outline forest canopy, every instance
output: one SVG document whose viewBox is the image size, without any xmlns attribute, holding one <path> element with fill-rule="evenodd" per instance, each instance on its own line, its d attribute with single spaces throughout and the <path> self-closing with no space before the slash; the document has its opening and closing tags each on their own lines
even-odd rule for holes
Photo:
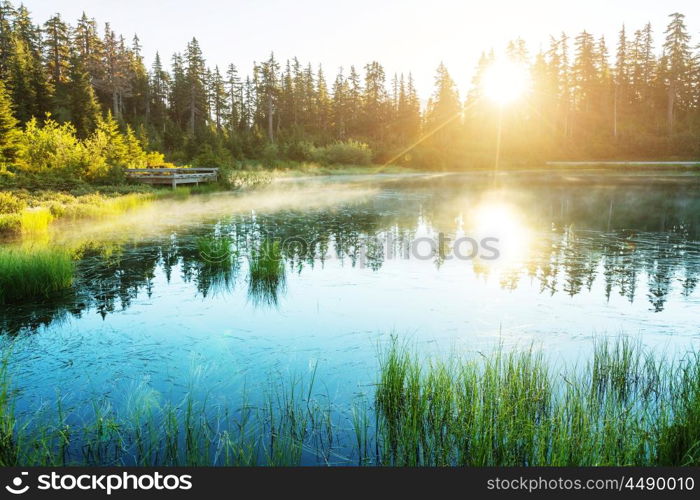
<svg viewBox="0 0 700 500">
<path fill-rule="evenodd" d="M 418 96 L 411 73 L 387 75 L 379 61 L 340 69 L 332 76 L 322 66 L 293 59 L 280 62 L 273 53 L 243 72 L 233 63 L 225 67 L 209 66 L 196 38 L 166 60 L 159 54 L 147 64 L 137 35 L 129 40 L 84 14 L 72 24 L 57 14 L 41 24 L 35 23 L 26 7 L 2 1 L 0 11 L 0 173 L 52 171 L 91 181 L 118 180 L 122 168 L 162 164 L 164 159 L 179 164 L 235 167 L 250 159 L 272 166 L 280 162 L 315 162 L 325 164 L 393 163 L 432 169 L 455 169 L 491 165 L 499 122 L 502 126 L 502 157 L 516 163 L 560 159 L 649 159 L 696 158 L 700 153 L 700 57 L 681 13 L 670 14 L 668 25 L 657 33 L 650 24 L 633 28 L 622 26 L 615 41 L 584 31 L 572 36 L 562 33 L 551 37 L 549 46 L 533 53 L 519 37 L 508 43 L 502 56 L 491 49 L 481 54 L 468 93 L 461 96 L 445 64 L 438 64 L 432 96 Z M 530 78 L 524 96 L 502 109 L 484 96 L 483 80 L 486 70 L 501 58 L 526 66 Z"/>
</svg>

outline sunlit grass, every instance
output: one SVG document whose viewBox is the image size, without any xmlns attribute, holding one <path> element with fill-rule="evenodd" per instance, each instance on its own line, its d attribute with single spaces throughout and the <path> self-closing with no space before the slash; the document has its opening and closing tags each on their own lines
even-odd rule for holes
<svg viewBox="0 0 700 500">
<path fill-rule="evenodd" d="M 35 234 L 47 231 L 50 224 L 54 219 L 54 217 L 49 209 L 45 208 L 36 208 L 34 209 L 25 209 L 20 215 L 21 225 L 21 229 L 23 233 Z"/>
<path fill-rule="evenodd" d="M 56 291 L 70 287 L 73 281 L 74 264 L 70 254 L 66 251 L 52 248 L 28 249 L 14 248 L 10 249 L 0 248 L 0 303 L 14 303 L 22 301 L 46 298 Z"/>
</svg>

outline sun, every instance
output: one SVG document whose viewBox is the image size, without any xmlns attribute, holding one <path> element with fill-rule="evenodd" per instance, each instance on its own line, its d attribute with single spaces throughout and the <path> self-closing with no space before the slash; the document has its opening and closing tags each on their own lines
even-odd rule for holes
<svg viewBox="0 0 700 500">
<path fill-rule="evenodd" d="M 510 61 L 496 61 L 487 68 L 483 77 L 482 84 L 485 95 L 491 100 L 500 105 L 504 105 L 514 101 L 523 95 L 527 89 L 530 82 L 530 75 L 525 65 Z"/>
</svg>

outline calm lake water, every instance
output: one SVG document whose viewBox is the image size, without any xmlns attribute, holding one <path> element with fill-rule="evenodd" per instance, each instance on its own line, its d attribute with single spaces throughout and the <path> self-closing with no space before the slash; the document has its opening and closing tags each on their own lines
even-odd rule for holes
<svg viewBox="0 0 700 500">
<path fill-rule="evenodd" d="M 430 175 L 301 179 L 281 181 L 258 193 L 218 195 L 157 204 L 115 220 L 59 225 L 47 239 L 81 252 L 75 288 L 44 303 L 2 308 L 0 323 L 5 341 L 14 343 L 11 361 L 15 385 L 20 389 L 19 411 L 30 412 L 53 405 L 58 396 L 73 410 L 98 395 L 116 406 L 127 404 L 131 395 L 148 389 L 175 400 L 188 390 L 233 405 L 246 386 L 251 392 L 271 381 L 310 374 L 317 366 L 316 388 L 340 406 L 359 394 L 371 394 L 377 366 L 377 350 L 393 333 L 407 339 L 428 355 L 457 351 L 468 356 L 497 346 L 540 346 L 554 359 L 585 359 L 596 337 L 630 335 L 662 352 L 697 348 L 700 340 L 700 187 L 694 180 L 668 183 L 601 177 L 555 180 L 542 173 L 532 181 L 506 176 L 495 185 L 491 178 L 472 175 Z M 287 274 L 277 289 L 257 290 L 248 274 L 248 256 L 264 239 L 280 240 Z M 198 237 L 229 234 L 240 254 L 237 267 L 213 272 L 196 247 Z M 484 238 L 496 238 L 497 259 L 480 244 Z M 460 259 L 453 255 L 454 241 L 460 241 Z M 470 241 L 479 243 L 476 258 Z"/>
</svg>

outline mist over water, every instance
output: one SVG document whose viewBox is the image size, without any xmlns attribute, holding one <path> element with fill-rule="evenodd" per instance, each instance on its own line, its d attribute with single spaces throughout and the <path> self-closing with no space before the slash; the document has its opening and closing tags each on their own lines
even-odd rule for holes
<svg viewBox="0 0 700 500">
<path fill-rule="evenodd" d="M 74 288 L 43 303 L 4 307 L 0 313 L 3 342 L 14 342 L 12 360 L 16 384 L 21 388 L 20 411 L 39 408 L 59 395 L 74 409 L 97 395 L 114 405 L 129 405 L 129 398 L 151 391 L 166 400 L 194 391 L 217 401 L 235 400 L 243 389 L 276 377 L 318 369 L 324 394 L 340 405 L 369 390 L 376 374 L 376 347 L 393 332 L 413 340 L 425 353 L 476 352 L 501 343 L 511 346 L 539 345 L 562 359 L 575 359 L 591 349 L 593 337 L 624 333 L 666 352 L 697 344 L 700 264 L 700 204 L 694 185 L 648 188 L 605 182 L 586 186 L 547 182 L 525 184 L 515 179 L 497 185 L 480 176 L 420 176 L 399 177 L 287 180 L 257 193 L 221 194 L 156 203 L 120 218 L 58 225 L 49 238 L 80 253 Z M 463 237 L 497 237 L 500 256 L 496 260 L 454 258 L 448 243 Z M 201 253 L 201 241 L 230 241 L 232 258 L 225 264 Z M 441 240 L 448 242 L 419 257 L 407 250 L 418 238 Z M 261 249 L 278 241 L 278 248 L 261 260 Z"/>
</svg>

